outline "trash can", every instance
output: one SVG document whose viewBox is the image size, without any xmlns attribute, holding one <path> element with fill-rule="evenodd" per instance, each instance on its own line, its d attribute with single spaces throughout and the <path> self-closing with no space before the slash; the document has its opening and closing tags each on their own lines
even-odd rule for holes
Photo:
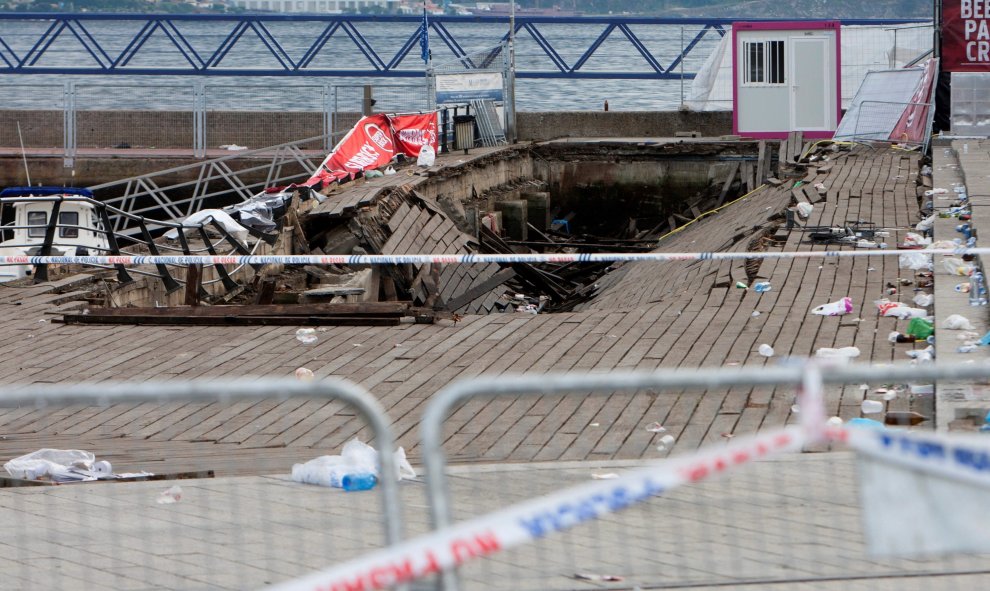
<svg viewBox="0 0 990 591">
<path fill-rule="evenodd" d="M 455 135 L 455 149 L 463 149 L 467 155 L 469 148 L 474 147 L 474 133 L 475 117 L 472 115 L 459 115 L 454 117 Z"/>
</svg>

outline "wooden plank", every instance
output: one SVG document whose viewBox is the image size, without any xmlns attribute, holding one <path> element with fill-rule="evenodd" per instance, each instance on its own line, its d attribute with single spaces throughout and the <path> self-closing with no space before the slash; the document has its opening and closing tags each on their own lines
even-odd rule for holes
<svg viewBox="0 0 990 591">
<path fill-rule="evenodd" d="M 364 315 L 376 316 L 385 315 L 404 315 L 410 311 L 410 303 L 396 302 L 357 302 L 351 303 L 276 304 L 262 305 L 225 305 L 192 307 L 184 306 L 145 308 L 91 308 L 88 315 L 115 316 L 149 315 L 212 316 L 229 316 L 234 315 L 247 316 L 251 315 L 268 316 Z"/>
<path fill-rule="evenodd" d="M 157 316 L 153 315 L 141 316 L 100 316 L 91 314 L 70 316 L 66 324 L 121 324 L 203 326 L 294 326 L 299 325 L 316 326 L 396 326 L 400 324 L 400 318 L 392 316 L 332 316 L 328 315 L 314 316 L 196 316 Z"/>
<path fill-rule="evenodd" d="M 737 161 L 732 164 L 732 165 L 720 192 L 717 201 L 716 206 L 721 206 L 725 201 L 728 195 L 730 189 L 735 179 L 740 171 L 741 163 Z"/>
</svg>

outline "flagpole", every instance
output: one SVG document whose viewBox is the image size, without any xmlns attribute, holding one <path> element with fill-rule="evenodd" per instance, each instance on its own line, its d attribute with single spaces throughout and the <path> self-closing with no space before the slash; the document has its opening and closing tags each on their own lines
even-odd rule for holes
<svg viewBox="0 0 990 591">
<path fill-rule="evenodd" d="M 508 42 L 509 46 L 509 67 L 508 102 L 507 133 L 510 143 L 516 143 L 516 112 L 515 89 L 515 60 L 514 41 L 515 19 L 515 10 L 516 0 L 510 0 L 510 9 L 509 32 Z"/>
<path fill-rule="evenodd" d="M 425 74 L 428 96 L 428 108 L 432 109 L 436 108 L 432 86 L 432 53 L 429 44 L 429 29 L 427 13 L 427 0 L 423 0 L 423 17 L 421 37 L 420 41 L 422 50 L 422 58 L 425 62 Z"/>
</svg>

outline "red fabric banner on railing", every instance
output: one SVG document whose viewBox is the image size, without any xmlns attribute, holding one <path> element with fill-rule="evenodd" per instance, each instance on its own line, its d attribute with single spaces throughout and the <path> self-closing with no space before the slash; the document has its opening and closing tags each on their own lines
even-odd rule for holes
<svg viewBox="0 0 990 591">
<path fill-rule="evenodd" d="M 353 179 L 358 172 L 375 169 L 387 165 L 397 153 L 401 153 L 412 158 L 418 157 L 422 146 L 430 144 L 436 153 L 438 146 L 437 117 L 436 112 L 424 114 L 394 115 L 377 114 L 361 118 L 355 126 L 334 148 L 321 165 L 317 172 L 302 185 L 313 186 L 319 183 L 335 182 L 345 179 Z"/>
</svg>

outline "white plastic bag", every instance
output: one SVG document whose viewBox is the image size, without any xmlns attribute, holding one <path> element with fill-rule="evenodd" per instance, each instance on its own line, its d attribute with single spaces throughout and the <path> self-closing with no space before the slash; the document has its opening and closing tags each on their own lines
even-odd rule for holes
<svg viewBox="0 0 990 591">
<path fill-rule="evenodd" d="M 961 259 L 953 257 L 943 259 L 943 266 L 946 271 L 947 272 L 952 275 L 963 276 L 969 276 L 972 272 L 974 268 L 971 264 L 967 263 Z"/>
<path fill-rule="evenodd" d="M 915 229 L 921 232 L 926 232 L 932 229 L 936 219 L 937 215 L 932 215 L 917 223 Z"/>
<path fill-rule="evenodd" d="M 975 328 L 972 324 L 966 317 L 956 314 L 952 314 L 943 320 L 942 328 L 953 330 L 974 330 Z"/>
<path fill-rule="evenodd" d="M 915 304 L 922 307 L 926 307 L 930 306 L 933 302 L 934 296 L 923 292 L 916 294 L 913 300 Z"/>
<path fill-rule="evenodd" d="M 435 163 L 436 154 L 431 145 L 427 144 L 422 146 L 417 161 L 417 166 L 428 167 L 433 166 Z"/>
<path fill-rule="evenodd" d="M 95 460 L 95 454 L 81 450 L 61 450 L 46 448 L 13 459 L 5 463 L 4 467 L 11 476 L 18 479 L 35 480 L 67 472 L 72 467 L 90 471 Z"/>
<path fill-rule="evenodd" d="M 799 217 L 803 219 L 807 219 L 811 214 L 813 210 L 813 204 L 805 202 L 801 202 L 796 205 L 796 210 Z"/>
<path fill-rule="evenodd" d="M 931 259 L 931 255 L 927 255 L 920 252 L 907 252 L 899 256 L 899 267 L 914 270 L 926 269 L 930 267 L 932 263 Z"/>
<path fill-rule="evenodd" d="M 372 474 L 378 477 L 378 452 L 372 447 L 356 439 L 352 439 L 344 445 L 340 455 L 321 456 L 302 464 L 295 464 L 292 469 L 291 478 L 297 482 L 342 488 L 343 477 L 348 474 Z M 397 480 L 415 478 L 417 474 L 407 460 L 404 449 L 400 447 L 394 454 Z"/>
<path fill-rule="evenodd" d="M 811 314 L 827 316 L 841 316 L 852 312 L 853 308 L 852 299 L 847 296 L 835 302 L 818 306 L 811 311 Z"/>
<path fill-rule="evenodd" d="M 926 245 L 931 244 L 931 238 L 926 238 L 917 233 L 911 232 L 907 232 L 902 240 L 905 245 Z"/>
</svg>

